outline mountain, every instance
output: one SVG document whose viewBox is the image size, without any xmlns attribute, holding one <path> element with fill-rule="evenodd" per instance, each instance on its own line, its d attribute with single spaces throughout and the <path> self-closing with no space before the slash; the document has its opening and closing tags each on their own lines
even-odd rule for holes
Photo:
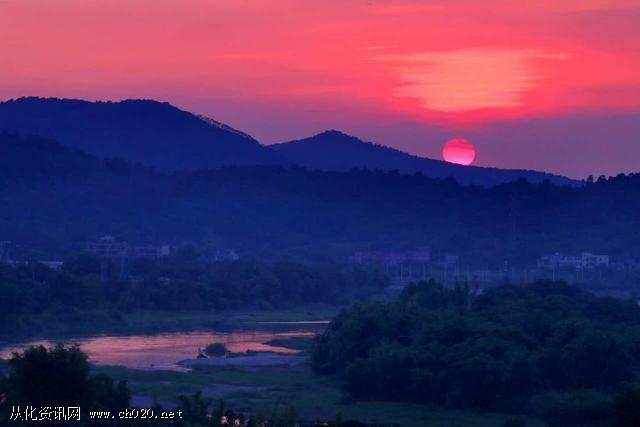
<svg viewBox="0 0 640 427">
<path fill-rule="evenodd" d="M 195 169 L 237 165 L 283 164 L 283 160 L 271 150 L 261 145 L 250 136 L 206 117 L 200 117 L 165 103 L 149 100 L 128 100 L 117 102 L 91 102 L 79 100 L 27 97 L 0 103 L 0 129 L 10 130 L 25 135 L 38 135 L 102 158 L 118 158 L 152 167 L 164 172 L 186 169 Z"/>
<path fill-rule="evenodd" d="M 328 257 L 341 260 L 356 251 L 378 250 L 391 251 L 430 245 L 434 254 L 457 254 L 468 265 L 485 266 L 531 263 L 544 253 L 593 251 L 613 256 L 640 258 L 640 237 L 628 230 L 640 229 L 640 175 L 621 176 L 576 187 L 519 181 L 492 187 L 462 186 L 454 181 L 372 170 L 328 172 L 295 167 L 247 166 L 181 172 L 169 175 L 116 159 L 105 160 L 38 137 L 25 138 L 0 131 L 0 241 L 13 241 L 12 252 L 26 257 L 59 258 L 66 252 L 82 250 L 86 242 L 107 234 L 134 244 L 151 243 L 194 244 L 197 248 L 209 243 L 235 248 L 244 255 L 268 259 Z"/>
<path fill-rule="evenodd" d="M 491 186 L 524 178 L 533 184 L 545 180 L 560 185 L 578 185 L 576 181 L 560 176 L 534 171 L 461 166 L 437 160 L 414 156 L 402 151 L 364 141 L 337 131 L 329 131 L 304 139 L 264 147 L 249 135 L 210 118 L 181 110 L 169 104 L 150 100 L 128 100 L 117 102 L 94 102 L 66 99 L 26 97 L 0 103 L 0 130 L 5 129 L 25 136 L 32 135 L 44 137 L 102 159 L 118 158 L 166 172 L 236 166 L 293 164 L 326 171 L 348 171 L 356 167 L 388 171 L 395 170 L 411 174 L 419 172 L 428 177 L 441 178 L 451 177 L 465 185 Z"/>
<path fill-rule="evenodd" d="M 365 142 L 357 138 L 335 130 L 329 130 L 309 138 L 271 145 L 270 147 L 292 163 L 315 169 L 330 171 L 346 171 L 356 168 L 380 169 L 386 171 L 397 170 L 403 173 L 414 173 L 419 172 L 429 177 L 438 178 L 452 177 L 462 184 L 470 185 L 490 186 L 513 181 L 523 178 L 532 183 L 537 183 L 546 180 L 558 185 L 578 185 L 578 182 L 565 177 L 542 172 L 527 170 L 515 170 L 457 165 L 442 161 L 414 156 L 402 151 L 369 142 Z"/>
</svg>

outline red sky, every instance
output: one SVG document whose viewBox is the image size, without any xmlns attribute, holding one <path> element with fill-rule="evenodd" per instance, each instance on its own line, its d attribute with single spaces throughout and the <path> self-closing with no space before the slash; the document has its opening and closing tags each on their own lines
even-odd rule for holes
<svg viewBox="0 0 640 427">
<path fill-rule="evenodd" d="M 477 165 L 544 169 L 573 176 L 638 171 L 640 125 L 628 124 L 628 114 L 640 120 L 640 0 L 547 0 L 519 2 L 510 0 L 322 0 L 0 0 L 0 100 L 27 95 L 104 99 L 152 98 L 171 102 L 182 108 L 207 115 L 250 133 L 266 144 L 301 137 L 333 128 L 414 153 L 437 158 L 447 137 L 468 137 L 478 149 Z M 581 123 L 601 123 L 596 131 L 585 134 Z M 621 132 L 619 120 L 627 123 Z"/>
</svg>

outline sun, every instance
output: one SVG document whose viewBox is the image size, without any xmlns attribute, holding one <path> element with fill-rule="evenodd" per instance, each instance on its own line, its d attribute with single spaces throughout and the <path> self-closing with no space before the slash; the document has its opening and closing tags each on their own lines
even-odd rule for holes
<svg viewBox="0 0 640 427">
<path fill-rule="evenodd" d="M 448 162 L 467 166 L 472 164 L 476 156 L 476 150 L 473 144 L 470 143 L 467 139 L 461 138 L 455 138 L 448 141 L 444 146 L 442 152 L 443 159 Z"/>
</svg>

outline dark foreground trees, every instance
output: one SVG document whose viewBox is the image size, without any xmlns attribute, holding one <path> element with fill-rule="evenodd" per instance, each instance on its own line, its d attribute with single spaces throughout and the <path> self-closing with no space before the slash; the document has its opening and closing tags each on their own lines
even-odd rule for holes
<svg viewBox="0 0 640 427">
<path fill-rule="evenodd" d="M 8 375 L 0 375 L 0 425 L 79 426 L 93 426 L 114 427 L 127 426 L 142 427 L 218 427 L 236 425 L 247 427 L 314 427 L 324 425 L 339 427 L 398 427 L 394 425 L 367 424 L 356 421 L 342 421 L 338 419 L 329 423 L 315 422 L 307 424 L 301 423 L 294 407 L 284 404 L 278 404 L 266 413 L 262 409 L 251 409 L 248 413 L 238 412 L 227 406 L 223 399 L 216 403 L 198 391 L 193 394 L 177 396 L 177 407 L 171 411 L 165 411 L 158 403 L 152 408 L 138 409 L 130 407 L 130 394 L 125 381 L 116 382 L 107 375 L 91 373 L 87 357 L 77 346 L 65 346 L 60 344 L 52 348 L 42 346 L 32 347 L 19 354 L 15 352 L 9 363 Z M 96 417 L 96 412 L 110 415 Z M 165 418 L 166 413 L 174 414 Z"/>
<path fill-rule="evenodd" d="M 345 398 L 393 400 L 432 403 L 458 408 L 525 412 L 542 417 L 552 424 L 607 422 L 614 416 L 614 399 L 623 384 L 637 381 L 640 364 L 640 310 L 635 302 L 596 297 L 564 283 L 542 282 L 523 287 L 505 286 L 491 289 L 477 296 L 465 288 L 449 289 L 431 281 L 408 285 L 396 302 L 362 304 L 340 314 L 317 340 L 312 351 L 313 367 L 319 374 L 337 374 L 343 379 Z"/>
<path fill-rule="evenodd" d="M 62 424 L 69 408 L 80 408 L 80 421 L 89 420 L 88 411 L 109 411 L 116 413 L 128 407 L 130 398 L 126 382 L 117 382 L 105 375 L 92 375 L 86 355 L 76 346 L 67 347 L 59 344 L 51 349 L 43 346 L 32 347 L 19 354 L 15 354 L 9 362 L 9 374 L 0 378 L 3 398 L 0 404 L 0 422 L 17 424 L 21 422 L 30 423 L 36 417 L 39 423 Z M 57 408 L 64 408 L 65 415 L 60 416 Z M 29 412 L 31 408 L 35 408 L 34 412 Z"/>
</svg>

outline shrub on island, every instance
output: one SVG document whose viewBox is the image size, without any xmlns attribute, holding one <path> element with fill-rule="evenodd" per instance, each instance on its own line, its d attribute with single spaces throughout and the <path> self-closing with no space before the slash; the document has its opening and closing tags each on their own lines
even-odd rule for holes
<svg viewBox="0 0 640 427">
<path fill-rule="evenodd" d="M 223 343 L 214 343 L 207 345 L 204 350 L 205 354 L 209 356 L 215 357 L 219 357 L 223 356 L 228 353 L 226 352 L 228 351 L 226 347 Z"/>
</svg>

